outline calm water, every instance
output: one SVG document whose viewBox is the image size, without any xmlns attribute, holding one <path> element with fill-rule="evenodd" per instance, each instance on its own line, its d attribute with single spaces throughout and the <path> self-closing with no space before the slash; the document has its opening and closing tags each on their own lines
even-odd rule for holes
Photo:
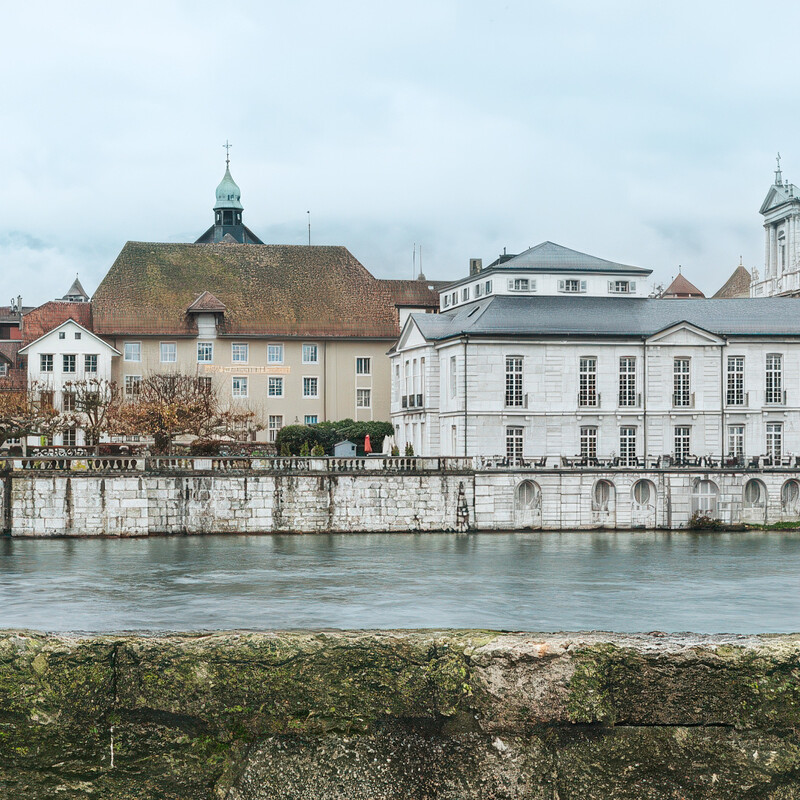
<svg viewBox="0 0 800 800">
<path fill-rule="evenodd" d="M 0 627 L 24 627 L 53 631 L 315 628 L 474 627 L 537 631 L 602 629 L 619 631 L 782 632 L 800 631 L 800 534 L 722 534 L 581 532 L 456 535 L 363 534 L 311 536 L 226 536 L 138 539 L 0 540 Z"/>
</svg>

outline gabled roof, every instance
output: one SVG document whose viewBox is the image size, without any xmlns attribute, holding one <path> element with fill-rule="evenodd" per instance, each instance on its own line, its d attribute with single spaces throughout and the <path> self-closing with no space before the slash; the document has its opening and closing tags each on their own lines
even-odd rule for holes
<svg viewBox="0 0 800 800">
<path fill-rule="evenodd" d="M 18 352 L 24 354 L 32 345 L 41 340 L 54 334 L 59 330 L 64 327 L 71 324 L 76 325 L 82 332 L 102 346 L 111 350 L 114 355 L 121 355 L 119 351 L 108 343 L 101 339 L 89 330 L 72 319 L 68 319 L 61 324 L 43 334 L 43 335 L 21 347 Z"/>
<path fill-rule="evenodd" d="M 752 278 L 751 274 L 744 266 L 740 264 L 725 283 L 712 297 L 715 299 L 745 298 L 750 296 L 750 286 Z"/>
<path fill-rule="evenodd" d="M 23 315 L 22 328 L 23 342 L 27 344 L 39 338 L 44 334 L 58 326 L 68 319 L 72 319 L 85 329 L 92 331 L 92 303 L 79 303 L 57 300 L 48 302 Z"/>
<path fill-rule="evenodd" d="M 442 340 L 466 335 L 473 336 L 628 336 L 644 338 L 675 325 L 685 322 L 716 335 L 779 335 L 800 337 L 797 299 L 785 297 L 734 299 L 676 299 L 666 302 L 659 299 L 602 297 L 527 296 L 496 295 L 440 314 L 413 314 L 413 321 L 428 340 Z"/>
<path fill-rule="evenodd" d="M 613 262 L 570 249 L 552 242 L 546 241 L 502 262 L 498 266 L 503 269 L 524 269 L 528 271 L 601 273 L 620 272 L 643 276 L 651 274 L 652 270 Z"/>
<path fill-rule="evenodd" d="M 412 307 L 429 307 L 439 309 L 439 298 L 438 289 L 449 284 L 445 281 L 379 279 L 379 284 L 388 291 L 392 303 L 397 306 Z"/>
<path fill-rule="evenodd" d="M 212 294 L 207 291 L 203 291 L 187 309 L 187 313 L 195 313 L 212 312 L 219 313 L 225 311 L 225 305 Z"/>
<path fill-rule="evenodd" d="M 680 272 L 664 292 L 661 298 L 705 298 L 704 293 L 686 279 Z"/>
<path fill-rule="evenodd" d="M 397 313 L 385 289 L 346 248 L 333 246 L 178 244 L 127 242 L 95 293 L 92 302 L 94 329 L 101 335 L 147 334 L 196 335 L 195 317 L 185 312 L 203 291 L 211 292 L 225 307 L 224 323 L 219 330 L 220 335 L 274 336 L 369 337 L 392 339 L 398 335 Z"/>
</svg>

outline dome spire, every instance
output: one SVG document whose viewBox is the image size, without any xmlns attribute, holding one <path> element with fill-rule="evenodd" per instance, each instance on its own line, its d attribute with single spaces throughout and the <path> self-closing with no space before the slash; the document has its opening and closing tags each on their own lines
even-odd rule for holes
<svg viewBox="0 0 800 800">
<path fill-rule="evenodd" d="M 229 161 L 230 163 L 229 155 L 229 151 L 232 146 L 228 141 L 226 138 L 226 142 L 223 146 L 226 150 L 226 170 L 229 166 Z"/>
</svg>

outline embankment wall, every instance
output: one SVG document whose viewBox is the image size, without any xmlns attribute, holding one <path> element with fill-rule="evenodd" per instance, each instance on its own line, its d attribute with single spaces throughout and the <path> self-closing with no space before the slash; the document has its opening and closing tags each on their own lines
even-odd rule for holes
<svg viewBox="0 0 800 800">
<path fill-rule="evenodd" d="M 8 631 L 0 635 L 0 797 L 34 800 L 100 797 L 122 800 L 488 800 L 794 800 L 800 796 L 800 636 L 759 637 L 580 634 L 501 634 L 483 631 L 232 633 L 151 637 L 122 635 L 75 637 Z"/>
</svg>

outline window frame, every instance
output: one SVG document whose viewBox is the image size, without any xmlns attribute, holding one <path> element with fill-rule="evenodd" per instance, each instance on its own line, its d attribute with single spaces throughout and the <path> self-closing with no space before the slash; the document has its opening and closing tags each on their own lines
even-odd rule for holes
<svg viewBox="0 0 800 800">
<path fill-rule="evenodd" d="M 586 425 L 580 427 L 579 437 L 581 458 L 597 458 L 598 427 L 595 425 Z"/>
<path fill-rule="evenodd" d="M 777 353 L 767 353 L 765 363 L 765 384 L 764 401 L 765 405 L 783 405 L 783 354 Z"/>
<path fill-rule="evenodd" d="M 123 388 L 125 398 L 126 397 L 135 397 L 139 396 L 142 379 L 142 375 L 124 375 Z"/>
<path fill-rule="evenodd" d="M 302 351 L 301 358 L 303 364 L 319 364 L 319 346 L 315 343 L 302 343 Z M 313 348 L 314 355 L 313 359 L 309 359 L 305 356 L 307 355 L 307 350 Z"/>
<path fill-rule="evenodd" d="M 231 364 L 249 364 L 249 343 L 245 342 L 231 342 Z M 244 358 L 240 357 L 243 353 Z"/>
<path fill-rule="evenodd" d="M 599 394 L 597 390 L 597 368 L 598 360 L 597 356 L 579 356 L 578 404 L 580 408 L 599 407 Z"/>
<path fill-rule="evenodd" d="M 302 376 L 302 397 L 305 399 L 319 399 L 319 376 Z M 307 391 L 307 387 L 311 387 L 313 381 L 314 390 L 313 394 Z"/>
<path fill-rule="evenodd" d="M 358 387 L 356 390 L 356 409 L 371 409 L 372 390 L 371 387 Z M 366 396 L 367 402 L 366 404 L 361 401 L 364 396 Z"/>
<path fill-rule="evenodd" d="M 267 397 L 281 398 L 284 397 L 284 376 L 273 376 L 268 376 Z M 275 392 L 273 390 L 273 381 L 280 390 Z"/>
<path fill-rule="evenodd" d="M 77 354 L 62 354 L 62 374 L 77 374 Z M 71 364 L 72 369 L 68 369 L 68 359 L 72 359 Z"/>
<path fill-rule="evenodd" d="M 745 402 L 744 380 L 745 376 L 745 355 L 728 355 L 726 365 L 726 405 L 733 407 L 745 407 Z"/>
<path fill-rule="evenodd" d="M 133 363 L 141 363 L 142 359 L 141 357 L 142 353 L 142 345 L 141 341 L 127 341 L 123 343 L 123 361 Z M 129 348 L 136 348 L 136 357 L 129 357 Z"/>
<path fill-rule="evenodd" d="M 208 341 L 198 341 L 196 344 L 196 355 L 198 364 L 212 364 L 214 357 L 214 342 Z M 201 348 L 209 348 L 209 357 L 207 358 L 201 359 Z"/>
<path fill-rule="evenodd" d="M 636 379 L 636 356 L 625 355 L 619 357 L 619 369 L 618 378 L 619 382 L 618 403 L 620 407 L 638 407 Z"/>
<path fill-rule="evenodd" d="M 267 343 L 267 364 L 284 364 L 284 347 L 283 343 L 275 343 L 271 344 Z M 276 360 L 272 358 L 272 354 L 271 352 L 274 347 L 279 352 L 280 358 Z"/>
<path fill-rule="evenodd" d="M 99 370 L 99 354 L 84 354 L 84 373 L 89 374 L 97 374 Z M 90 363 L 93 363 L 93 368 L 90 368 Z M 89 361 L 93 359 L 93 362 Z"/>
<path fill-rule="evenodd" d="M 524 408 L 524 367 L 523 356 L 519 355 L 506 355 L 505 360 L 505 408 Z"/>
<path fill-rule="evenodd" d="M 361 376 L 371 376 L 371 357 L 359 356 L 361 357 L 356 357 L 356 363 L 355 367 L 356 375 Z M 366 366 L 366 371 L 362 371 L 364 366 Z"/>
<path fill-rule="evenodd" d="M 673 359 L 673 408 L 691 408 L 691 357 L 680 356 Z"/>
<path fill-rule="evenodd" d="M 284 415 L 280 414 L 272 415 L 268 415 L 268 425 L 267 429 L 268 435 L 268 441 L 273 443 L 276 441 L 277 433 L 284 427 L 283 423 Z"/>
<path fill-rule="evenodd" d="M 159 343 L 159 363 L 177 363 L 177 341 L 163 341 Z M 175 357 L 171 359 L 165 358 L 165 347 L 169 347 L 170 345 L 173 349 L 172 353 Z"/>
<path fill-rule="evenodd" d="M 231 376 L 231 396 L 237 399 L 241 399 L 249 397 L 249 387 L 248 376 Z M 237 380 L 239 382 L 238 391 L 236 385 Z"/>
<path fill-rule="evenodd" d="M 40 353 L 40 372 L 45 373 L 54 373 L 54 354 L 50 353 Z M 45 361 L 49 358 L 49 362 Z M 49 369 L 48 367 L 47 364 L 49 364 Z"/>
</svg>

